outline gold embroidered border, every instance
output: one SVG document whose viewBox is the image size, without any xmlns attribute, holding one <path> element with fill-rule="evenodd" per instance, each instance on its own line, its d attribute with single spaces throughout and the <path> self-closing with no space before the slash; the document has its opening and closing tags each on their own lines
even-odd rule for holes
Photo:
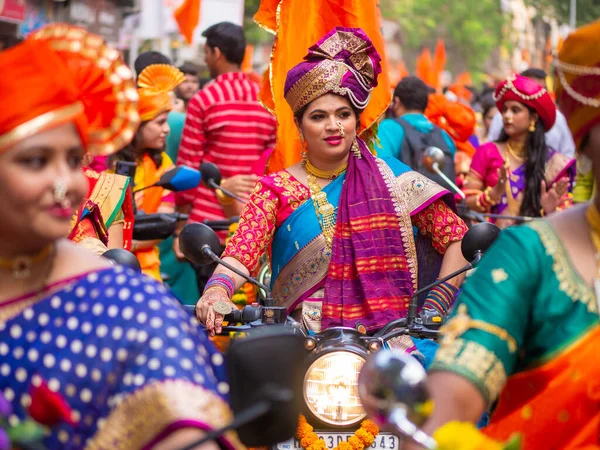
<svg viewBox="0 0 600 450">
<path fill-rule="evenodd" d="M 410 213 L 412 213 L 435 196 L 446 191 L 445 189 L 436 183 L 414 171 L 409 171 L 398 176 L 396 182 L 398 189 L 407 205 Z"/>
<path fill-rule="evenodd" d="M 79 101 L 56 109 L 40 115 L 21 124 L 0 136 L 0 149 L 11 147 L 22 140 L 38 133 L 51 125 L 66 122 L 84 112 L 84 106 L 82 102 Z"/>
<path fill-rule="evenodd" d="M 549 184 L 557 181 L 558 176 L 565 168 L 570 162 L 572 159 L 560 153 L 556 152 L 545 165 L 546 178 L 546 182 Z"/>
<path fill-rule="evenodd" d="M 164 430 L 167 426 L 180 420 L 199 420 L 214 429 L 224 426 L 232 420 L 232 415 L 226 403 L 214 393 L 190 382 L 182 380 L 168 380 L 147 385 L 124 398 L 112 411 L 101 428 L 86 445 L 85 450 L 129 450 L 140 449 L 149 443 Z M 224 435 L 235 448 L 243 448 L 234 432 L 229 432 Z"/>
<path fill-rule="evenodd" d="M 321 233 L 293 257 L 280 273 L 274 283 L 272 292 L 274 298 L 279 306 L 284 306 L 288 308 L 304 293 L 319 283 L 327 274 L 330 262 L 331 254 L 326 247 L 325 237 Z"/>
<path fill-rule="evenodd" d="M 98 205 L 100 209 L 102 218 L 104 219 L 107 228 L 113 223 L 118 211 L 121 207 L 129 180 L 128 178 L 120 175 L 104 173 L 99 174 L 98 180 L 89 198 L 92 201 Z M 91 170 L 86 170 L 86 176 L 97 172 Z"/>
<path fill-rule="evenodd" d="M 588 312 L 598 314 L 598 308 L 595 297 L 594 292 L 579 280 L 559 239 L 548 222 L 541 220 L 531 222 L 526 225 L 538 233 L 543 246 L 544 246 L 548 255 L 552 257 L 553 261 L 553 269 L 559 284 L 559 289 L 573 301 L 583 303 L 587 308 Z"/>
<path fill-rule="evenodd" d="M 417 253 L 413 233 L 410 211 L 405 193 L 401 188 L 400 177 L 396 178 L 389 166 L 382 160 L 377 158 L 379 169 L 383 177 L 392 198 L 398 219 L 405 252 L 407 265 L 410 272 L 414 290 L 416 291 L 418 287 L 418 278 Z"/>
<path fill-rule="evenodd" d="M 429 371 L 449 371 L 462 376 L 474 383 L 483 395 L 487 402 L 493 402 L 506 384 L 507 378 L 506 372 L 502 362 L 496 355 L 484 346 L 476 342 L 462 339 L 456 339 L 448 343 L 442 341 Z"/>
<path fill-rule="evenodd" d="M 472 319 L 467 312 L 467 306 L 464 304 L 460 304 L 456 313 L 441 329 L 444 344 L 449 344 L 471 329 L 476 329 L 493 335 L 507 344 L 508 349 L 510 353 L 515 353 L 517 349 L 517 342 L 512 335 L 503 328 L 485 321 Z"/>
</svg>

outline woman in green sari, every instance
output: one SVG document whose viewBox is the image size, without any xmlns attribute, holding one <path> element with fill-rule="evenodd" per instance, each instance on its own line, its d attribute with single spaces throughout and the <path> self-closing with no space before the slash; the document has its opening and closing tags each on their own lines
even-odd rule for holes
<svg viewBox="0 0 600 450">
<path fill-rule="evenodd" d="M 523 448 L 566 449 L 599 449 L 600 424 L 600 363 L 596 355 L 600 340 L 599 312 L 600 288 L 600 198 L 522 227 L 505 230 L 465 285 L 452 319 L 443 327 L 444 337 L 431 368 L 429 383 L 435 405 L 433 415 L 425 428 L 429 433 L 450 420 L 477 421 L 485 409 L 498 399 L 489 425 L 483 430 L 492 437 L 504 442 L 514 432 L 522 435 Z M 590 157 L 595 181 L 600 181 L 600 58 L 596 50 L 600 21 L 577 31 L 566 40 L 556 63 L 559 80 L 558 99 L 576 140 L 585 144 L 580 149 Z"/>
<path fill-rule="evenodd" d="M 451 194 L 398 161 L 390 162 L 375 158 L 357 135 L 358 117 L 368 103 L 371 91 L 377 84 L 377 76 L 381 71 L 380 58 L 368 37 L 360 29 L 336 28 L 310 48 L 305 60 L 290 70 L 285 84 L 286 100 L 292 108 L 304 146 L 303 162 L 262 178 L 240 216 L 239 228 L 230 240 L 223 255 L 227 261 L 246 273 L 254 272 L 262 255 L 269 252 L 273 274 L 273 295 L 276 303 L 300 318 L 308 330 L 314 332 L 333 326 L 345 326 L 372 331 L 380 328 L 392 320 L 406 316 L 408 304 L 423 274 L 445 276 L 465 264 L 460 251 L 460 242 L 467 228 L 445 201 L 452 201 Z M 224 312 L 232 308 L 231 296 L 244 281 L 226 268 L 219 267 L 209 282 L 196 308 L 198 317 L 211 333 L 220 331 Z M 435 314 L 445 314 L 462 279 L 458 277 L 429 292 L 424 308 Z M 408 338 L 403 347 L 415 351 Z"/>
</svg>

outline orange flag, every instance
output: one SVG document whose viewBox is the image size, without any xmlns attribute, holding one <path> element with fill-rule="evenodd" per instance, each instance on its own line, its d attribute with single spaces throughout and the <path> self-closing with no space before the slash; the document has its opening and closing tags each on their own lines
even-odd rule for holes
<svg viewBox="0 0 600 450">
<path fill-rule="evenodd" d="M 436 74 L 434 69 L 433 62 L 430 50 L 428 48 L 424 48 L 420 56 L 418 57 L 416 67 L 416 76 L 417 76 L 428 85 L 432 87 L 437 87 L 438 82 L 437 78 L 439 74 Z"/>
<path fill-rule="evenodd" d="M 247 44 L 243 61 L 241 67 L 242 71 L 246 73 L 252 72 L 253 66 L 254 46 L 251 44 Z"/>
<path fill-rule="evenodd" d="M 284 85 L 287 73 L 293 66 L 300 62 L 307 53 L 309 48 L 328 32 L 337 26 L 362 28 L 372 41 L 382 58 L 383 71 L 378 78 L 379 85 L 372 91 L 370 103 L 361 115 L 361 132 L 364 137 L 366 132 L 386 110 L 391 100 L 391 91 L 383 38 L 381 32 L 381 23 L 377 0 L 262 0 L 254 19 L 259 25 L 276 36 L 271 57 L 270 71 L 264 82 L 259 96 L 263 105 L 275 113 L 278 123 L 276 147 L 270 159 L 268 168 L 269 172 L 277 171 L 294 164 L 301 159 L 301 146 L 297 129 L 294 123 L 292 110 L 286 102 L 284 96 Z"/>
<path fill-rule="evenodd" d="M 201 0 L 184 0 L 182 4 L 175 10 L 174 17 L 178 25 L 180 32 L 185 38 L 189 45 L 192 43 L 194 30 L 198 26 L 200 18 L 200 14 Z"/>
<path fill-rule="evenodd" d="M 439 82 L 440 74 L 444 71 L 446 64 L 446 51 L 444 42 L 441 38 L 437 42 L 433 60 L 433 69 L 436 75 L 436 81 L 435 88 L 439 88 Z"/>
</svg>

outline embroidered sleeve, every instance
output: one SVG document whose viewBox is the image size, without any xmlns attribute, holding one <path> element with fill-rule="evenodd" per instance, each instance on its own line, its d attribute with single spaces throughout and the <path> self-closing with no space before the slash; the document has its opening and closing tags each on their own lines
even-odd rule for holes
<svg viewBox="0 0 600 450">
<path fill-rule="evenodd" d="M 277 211 L 280 205 L 278 197 L 272 189 L 266 185 L 264 179 L 258 182 L 253 193 L 241 212 L 238 228 L 228 242 L 223 255 L 235 258 L 239 261 L 252 273 L 258 265 L 261 257 L 267 249 L 273 237 L 275 231 Z"/>
<path fill-rule="evenodd" d="M 446 204 L 443 200 L 439 199 L 412 217 L 413 225 L 419 229 L 420 233 L 431 238 L 433 246 L 442 256 L 451 242 L 461 241 L 468 228 L 461 218 L 456 215 Z"/>
<path fill-rule="evenodd" d="M 547 282 L 544 278 L 548 256 L 536 233 L 527 226 L 504 230 L 496 242 L 489 250 L 473 274 L 468 277 L 451 318 L 442 328 L 442 339 L 430 370 L 440 370 L 453 372 L 471 381 L 479 390 L 486 401 L 493 402 L 506 383 L 506 378 L 517 370 L 518 363 L 533 357 L 534 350 L 529 351 L 527 337 L 532 338 L 534 331 L 531 326 L 535 302 L 541 301 L 537 295 L 539 288 Z"/>
</svg>

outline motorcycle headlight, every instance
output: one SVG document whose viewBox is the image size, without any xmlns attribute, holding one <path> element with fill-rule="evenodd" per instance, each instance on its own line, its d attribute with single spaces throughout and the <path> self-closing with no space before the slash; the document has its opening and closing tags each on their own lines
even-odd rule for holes
<svg viewBox="0 0 600 450">
<path fill-rule="evenodd" d="M 328 425 L 337 426 L 349 426 L 361 421 L 366 415 L 358 394 L 358 376 L 366 359 L 356 354 L 345 351 L 334 351 L 317 358 L 310 366 L 305 376 L 304 383 L 304 396 L 306 404 L 313 415 Z"/>
</svg>

